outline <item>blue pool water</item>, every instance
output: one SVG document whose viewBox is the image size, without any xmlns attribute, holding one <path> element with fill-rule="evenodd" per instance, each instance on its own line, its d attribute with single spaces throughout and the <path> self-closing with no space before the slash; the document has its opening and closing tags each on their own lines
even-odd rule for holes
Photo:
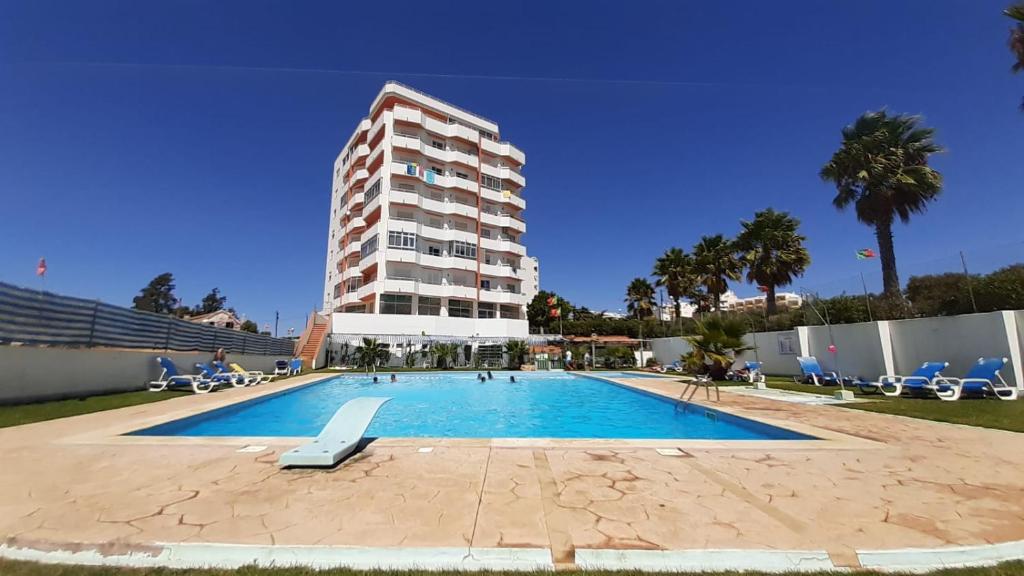
<svg viewBox="0 0 1024 576">
<path fill-rule="evenodd" d="M 359 373 L 335 377 L 306 386 L 226 407 L 131 433 L 140 436 L 315 436 L 340 406 L 350 399 L 362 396 L 386 396 L 394 399 L 381 408 L 366 434 L 371 437 L 548 438 L 693 439 L 807 439 L 805 435 L 703 408 L 677 409 L 674 401 L 591 378 L 562 373 L 515 373 L 516 383 L 509 382 L 509 373 L 495 372 L 494 379 L 481 384 L 474 373 L 400 373 L 398 383 L 388 383 L 389 374 L 379 374 L 381 383 L 373 384 L 371 378 Z"/>
</svg>

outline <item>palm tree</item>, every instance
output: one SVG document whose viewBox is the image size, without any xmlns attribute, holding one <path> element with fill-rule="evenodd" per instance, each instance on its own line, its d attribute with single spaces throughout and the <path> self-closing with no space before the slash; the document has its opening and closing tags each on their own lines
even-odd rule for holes
<svg viewBox="0 0 1024 576">
<path fill-rule="evenodd" d="M 357 366 L 363 366 L 367 373 L 371 370 L 375 373 L 378 365 L 386 362 L 390 357 L 390 352 L 380 343 L 374 338 L 368 338 L 364 337 L 362 340 L 362 345 L 357 347 L 354 352 L 354 356 L 357 362 Z"/>
<path fill-rule="evenodd" d="M 654 302 L 654 288 L 648 280 L 639 277 L 632 280 L 627 289 L 625 301 L 630 314 L 634 314 L 639 320 L 653 315 Z"/>
<path fill-rule="evenodd" d="M 530 349 L 524 340 L 509 340 L 505 345 L 505 352 L 509 358 L 509 365 L 510 369 L 518 370 L 522 366 L 524 358 Z"/>
<path fill-rule="evenodd" d="M 693 252 L 694 268 L 699 284 L 705 288 L 711 301 L 711 305 L 715 311 L 720 311 L 721 303 L 721 296 L 728 290 L 728 280 L 739 280 L 743 267 L 737 256 L 735 244 L 721 234 L 711 236 L 703 236 L 698 244 L 694 246 Z"/>
<path fill-rule="evenodd" d="M 459 348 L 458 344 L 452 343 L 437 343 L 432 346 L 433 353 L 436 357 L 439 367 L 446 369 L 453 367 L 457 358 L 459 352 Z"/>
<path fill-rule="evenodd" d="M 1024 71 L 1024 1 L 1010 6 L 1003 12 L 1006 16 L 1016 21 L 1015 25 L 1010 29 L 1010 36 L 1008 44 L 1016 59 L 1012 67 L 1013 72 L 1019 72 Z M 1021 105 L 1024 110 L 1024 100 Z"/>
<path fill-rule="evenodd" d="M 741 221 L 742 230 L 736 239 L 736 245 L 742 255 L 741 259 L 747 269 L 747 280 L 765 288 L 766 296 L 766 314 L 770 316 L 776 314 L 776 304 L 775 299 L 776 287 L 791 284 L 794 278 L 803 274 L 810 263 L 809 253 L 802 243 L 807 239 L 798 233 L 799 221 L 785 212 L 777 212 L 769 208 L 755 214 L 753 221 Z"/>
<path fill-rule="evenodd" d="M 696 335 L 684 337 L 691 347 L 690 352 L 682 356 L 682 360 L 689 371 L 695 373 L 708 373 L 716 380 L 724 379 L 725 373 L 738 354 L 751 349 L 743 340 L 748 330 L 747 323 L 741 318 L 713 316 L 696 324 Z"/>
<path fill-rule="evenodd" d="M 864 114 L 842 131 L 842 145 L 820 172 L 821 179 L 835 184 L 837 192 L 832 204 L 840 211 L 853 204 L 858 221 L 874 227 L 879 249 L 883 275 L 883 289 L 887 295 L 899 297 L 900 288 L 893 245 L 892 225 L 896 217 L 906 224 L 912 214 L 925 212 L 928 203 L 936 199 L 942 188 L 942 175 L 928 166 L 929 156 L 944 150 L 933 141 L 934 129 L 919 126 L 920 117 L 901 115 L 890 115 L 884 110 Z"/>
<path fill-rule="evenodd" d="M 697 283 L 693 271 L 693 258 L 680 249 L 673 247 L 656 260 L 653 271 L 656 280 L 655 285 L 665 287 L 667 293 L 672 300 L 676 319 L 681 319 L 681 299 L 692 293 Z"/>
</svg>

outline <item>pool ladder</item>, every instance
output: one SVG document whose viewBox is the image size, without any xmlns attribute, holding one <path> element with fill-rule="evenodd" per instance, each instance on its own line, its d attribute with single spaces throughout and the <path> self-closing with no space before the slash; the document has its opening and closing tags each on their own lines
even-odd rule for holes
<svg viewBox="0 0 1024 576">
<path fill-rule="evenodd" d="M 704 388 L 706 393 L 706 399 L 710 402 L 710 388 L 714 387 L 716 394 L 716 401 L 720 401 L 720 391 L 718 385 L 711 379 L 707 376 L 698 376 L 687 383 L 677 401 L 676 406 L 677 411 L 681 405 L 685 413 L 693 397 L 700 388 Z"/>
</svg>

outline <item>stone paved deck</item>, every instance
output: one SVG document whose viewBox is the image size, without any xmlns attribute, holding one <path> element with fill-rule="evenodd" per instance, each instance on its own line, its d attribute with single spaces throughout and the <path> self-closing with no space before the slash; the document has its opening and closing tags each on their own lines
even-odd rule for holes
<svg viewBox="0 0 1024 576">
<path fill-rule="evenodd" d="M 338 469 L 324 471 L 282 470 L 275 464 L 278 454 L 299 442 L 293 439 L 167 439 L 120 436 L 116 434 L 280 389 L 285 384 L 239 389 L 0 430 L 0 534 L 8 547 L 133 549 L 155 543 L 506 548 L 545 548 L 556 565 L 573 566 L 579 549 L 661 550 L 718 549 L 785 550 L 826 550 L 837 566 L 857 565 L 856 550 L 986 544 L 1024 540 L 1024 435 L 917 420 L 834 407 L 792 404 L 724 392 L 717 408 L 818 434 L 825 441 L 689 441 L 378 440 Z M 633 379 L 630 385 L 667 394 L 678 394 L 682 385 L 670 380 Z M 655 447 L 681 447 L 682 456 L 661 456 Z M 261 453 L 237 453 L 246 444 L 267 444 Z"/>
</svg>

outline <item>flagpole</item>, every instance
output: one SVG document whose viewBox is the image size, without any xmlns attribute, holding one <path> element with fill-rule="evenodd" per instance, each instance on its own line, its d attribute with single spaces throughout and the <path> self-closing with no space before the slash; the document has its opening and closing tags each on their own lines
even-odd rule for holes
<svg viewBox="0 0 1024 576">
<path fill-rule="evenodd" d="M 869 321 L 873 322 L 873 318 L 870 304 L 870 300 L 868 292 L 866 286 L 866 282 L 862 271 L 860 275 L 862 281 L 862 285 L 866 302 L 866 305 L 869 318 Z"/>
</svg>

